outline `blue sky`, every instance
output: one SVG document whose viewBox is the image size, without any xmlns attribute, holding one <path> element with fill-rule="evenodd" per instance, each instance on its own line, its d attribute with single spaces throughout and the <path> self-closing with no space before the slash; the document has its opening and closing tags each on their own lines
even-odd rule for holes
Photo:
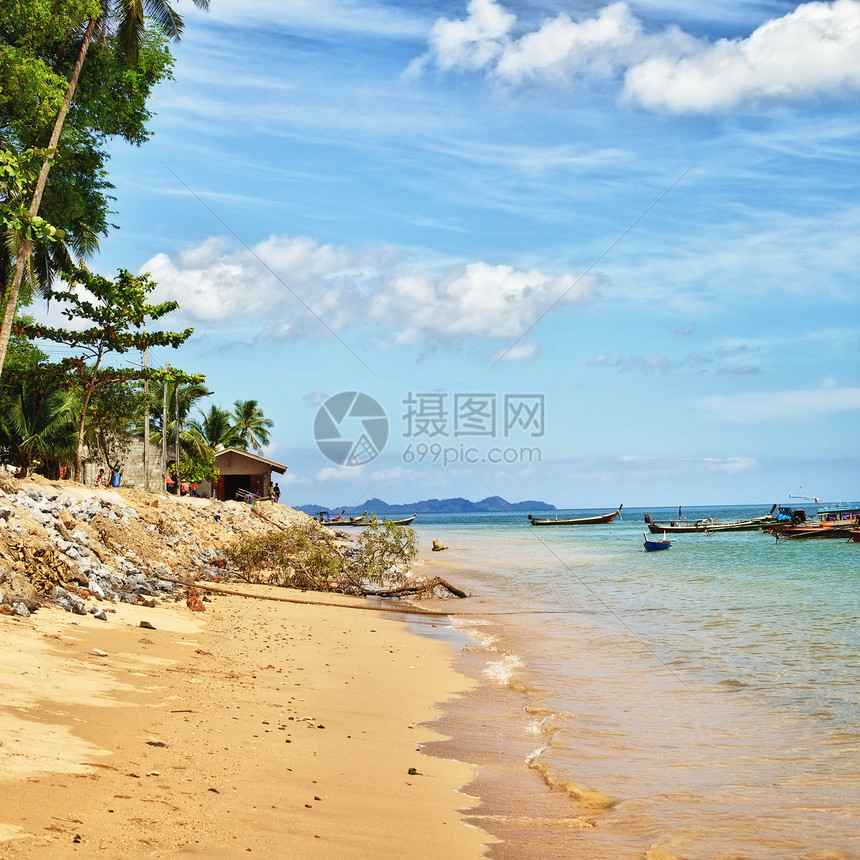
<svg viewBox="0 0 860 860">
<path fill-rule="evenodd" d="M 860 197 L 860 2 L 766 2 L 564 2 L 560 0 L 366 3 L 361 0 L 214 0 L 207 15 L 180 1 L 187 29 L 176 51 L 175 79 L 158 89 L 152 140 L 140 149 L 114 145 L 111 164 L 119 229 L 103 242 L 96 269 L 151 271 L 162 296 L 182 304 L 170 326 L 194 325 L 196 334 L 179 352 L 161 351 L 153 358 L 206 374 L 218 406 L 253 397 L 276 423 L 268 456 L 290 467 L 281 485 L 286 503 L 344 504 L 375 495 L 393 503 L 448 496 L 542 499 L 563 507 L 772 503 L 803 487 L 826 500 L 858 497 Z M 385 448 L 364 465 L 339 465 L 325 458 L 314 442 L 314 418 L 325 399 L 344 391 L 364 392 L 381 404 L 390 424 Z M 504 423 L 506 407 L 541 402 L 543 420 Z M 417 426 L 418 410 L 437 419 Z"/>
</svg>

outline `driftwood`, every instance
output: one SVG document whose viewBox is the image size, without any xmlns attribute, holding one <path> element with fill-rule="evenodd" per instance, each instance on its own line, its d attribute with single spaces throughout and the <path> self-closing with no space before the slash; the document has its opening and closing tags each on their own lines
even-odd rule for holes
<svg viewBox="0 0 860 860">
<path fill-rule="evenodd" d="M 376 590 L 365 593 L 367 596 L 386 597 L 397 597 L 426 594 L 433 591 L 437 588 L 442 588 L 457 598 L 467 598 L 467 593 L 459 589 L 440 577 L 415 583 L 408 583 L 403 586 L 386 590 Z"/>
<path fill-rule="evenodd" d="M 191 589 L 202 589 L 217 594 L 306 605 L 314 605 L 331 607 L 377 611 L 385 611 L 436 616 L 449 616 L 448 612 L 425 609 L 412 604 L 384 606 L 377 606 L 309 600 L 279 596 L 248 593 L 196 580 L 191 582 L 177 578 L 161 576 L 162 580 L 179 584 Z M 368 596 L 385 596 L 372 594 L 368 592 Z"/>
</svg>

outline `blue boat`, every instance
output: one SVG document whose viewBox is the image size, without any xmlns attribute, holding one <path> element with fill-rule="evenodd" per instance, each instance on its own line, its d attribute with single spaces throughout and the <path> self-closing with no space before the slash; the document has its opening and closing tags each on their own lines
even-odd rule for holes
<svg viewBox="0 0 860 860">
<path fill-rule="evenodd" d="M 667 539 L 664 532 L 663 540 L 650 539 L 647 533 L 643 532 L 644 544 L 644 548 L 646 552 L 651 552 L 669 549 L 674 541 L 673 539 Z"/>
</svg>

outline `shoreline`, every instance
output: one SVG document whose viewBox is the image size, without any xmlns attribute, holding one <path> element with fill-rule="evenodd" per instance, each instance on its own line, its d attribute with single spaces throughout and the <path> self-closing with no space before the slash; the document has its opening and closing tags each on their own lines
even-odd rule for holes
<svg viewBox="0 0 860 860">
<path fill-rule="evenodd" d="M 0 645 L 7 656 L 8 689 L 0 708 L 0 857 L 163 856 L 236 857 L 247 853 L 296 858 L 401 858 L 406 852 L 417 857 L 479 858 L 494 839 L 466 821 L 478 800 L 462 792 L 475 775 L 472 765 L 419 752 L 423 745 L 445 739 L 432 728 L 445 703 L 465 693 L 475 683 L 454 670 L 455 652 L 444 636 L 422 635 L 419 627 L 447 624 L 439 619 L 326 606 L 209 595 L 205 613 L 191 613 L 182 605 L 153 609 L 118 603 L 106 622 L 46 607 L 30 618 L 0 618 Z M 332 602 L 332 595 L 293 592 L 303 600 Z M 242 591 L 264 594 L 271 588 L 242 585 Z M 356 600 L 335 595 L 346 608 Z"/>
</svg>

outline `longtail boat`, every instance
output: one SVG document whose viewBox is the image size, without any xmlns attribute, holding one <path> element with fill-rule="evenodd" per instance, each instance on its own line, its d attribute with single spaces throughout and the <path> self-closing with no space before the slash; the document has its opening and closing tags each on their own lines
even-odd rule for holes
<svg viewBox="0 0 860 860">
<path fill-rule="evenodd" d="M 612 523 L 619 515 L 623 505 L 620 505 L 614 512 L 590 517 L 555 519 L 538 519 L 529 513 L 528 518 L 531 525 L 536 526 L 574 525 L 597 524 L 605 524 Z"/>
<path fill-rule="evenodd" d="M 644 518 L 650 532 L 656 534 L 667 532 L 680 533 L 710 533 L 734 531 L 759 530 L 769 524 L 777 523 L 777 519 L 773 515 L 777 505 L 773 505 L 769 512 L 761 517 L 725 522 L 718 519 L 706 518 L 691 522 L 685 519 L 680 520 L 680 507 L 678 521 L 664 521 L 658 522 L 652 521 L 650 515 L 646 513 Z"/>
<path fill-rule="evenodd" d="M 344 517 L 343 512 L 337 517 L 329 518 L 326 512 L 320 512 L 318 516 L 319 520 L 322 524 L 334 527 L 348 526 L 359 526 L 367 524 L 367 510 L 362 515 L 351 517 Z"/>
<path fill-rule="evenodd" d="M 677 533 L 703 533 L 723 523 L 719 520 L 710 518 L 701 519 L 691 522 L 687 520 L 669 521 L 662 521 L 658 522 L 652 521 L 649 514 L 645 512 L 644 519 L 650 533 L 657 534 L 668 532 Z"/>
<path fill-rule="evenodd" d="M 398 520 L 392 520 L 394 525 L 403 526 L 407 526 L 411 524 L 415 520 L 417 516 L 417 512 L 410 517 Z"/>
<path fill-rule="evenodd" d="M 774 535 L 777 540 L 786 539 L 825 539 L 846 538 L 853 541 L 853 533 L 860 528 L 860 508 L 831 508 L 819 509 L 815 521 L 785 522 L 777 523 L 763 527 L 763 530 Z"/>
</svg>

